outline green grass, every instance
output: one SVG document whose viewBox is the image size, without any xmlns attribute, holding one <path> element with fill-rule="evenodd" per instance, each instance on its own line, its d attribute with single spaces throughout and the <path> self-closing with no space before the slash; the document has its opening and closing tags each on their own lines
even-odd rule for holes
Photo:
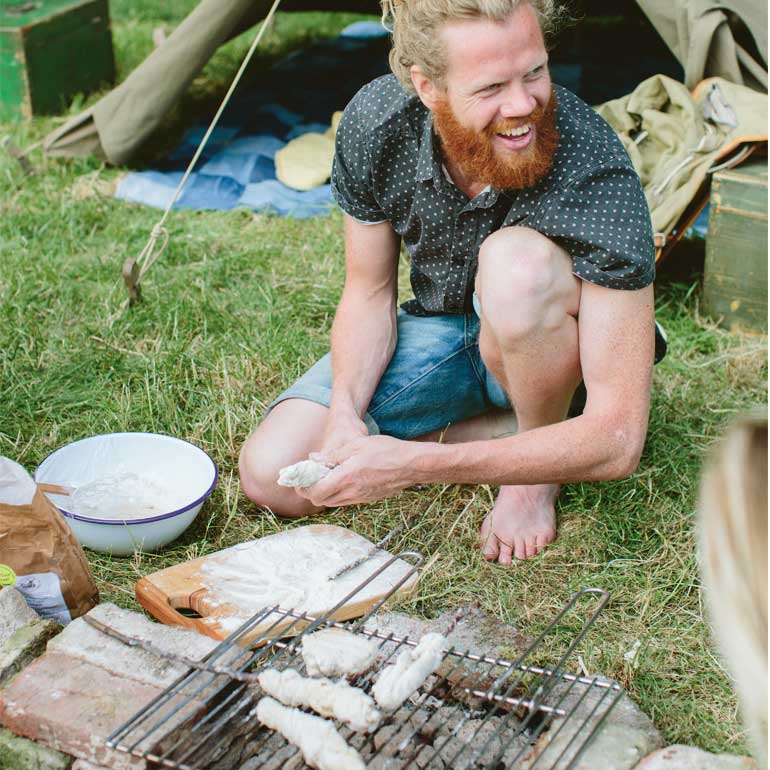
<svg viewBox="0 0 770 770">
<path fill-rule="evenodd" d="M 327 349 L 330 326 L 343 278 L 341 214 L 306 222 L 245 212 L 174 212 L 169 219 L 170 244 L 144 283 L 145 302 L 128 311 L 120 275 L 123 260 L 139 253 L 160 213 L 114 200 L 102 190 L 125 169 L 104 168 L 97 160 L 46 160 L 38 149 L 29 156 L 37 173 L 27 179 L 12 159 L 0 157 L 0 450 L 32 470 L 48 452 L 74 439 L 111 430 L 163 431 L 193 441 L 212 453 L 221 471 L 221 482 L 193 527 L 164 552 L 122 559 L 87 553 L 103 598 L 137 610 L 132 585 L 144 574 L 303 522 L 287 523 L 254 508 L 239 491 L 237 452 L 269 401 Z M 649 438 L 638 473 L 623 482 L 567 485 L 560 500 L 560 537 L 544 556 L 506 570 L 483 562 L 476 547 L 478 527 L 494 496 L 490 488 L 440 485 L 408 491 L 383 503 L 330 512 L 322 519 L 351 527 L 374 540 L 403 520 L 411 525 L 396 545 L 436 557 L 414 598 L 401 604 L 409 611 L 430 617 L 461 602 L 474 601 L 527 634 L 535 635 L 574 591 L 589 585 L 609 589 L 613 600 L 578 651 L 586 669 L 617 678 L 671 742 L 691 743 L 711 751 L 747 751 L 730 685 L 713 652 L 704 617 L 693 543 L 693 510 L 702 456 L 731 416 L 766 400 L 766 338 L 726 333 L 700 314 L 697 273 L 679 268 L 682 250 L 658 280 L 658 316 L 670 334 L 670 354 L 656 370 Z M 159 9 L 158 0 L 113 0 L 112 17 L 119 71 L 123 77 L 149 50 L 152 27 L 175 24 L 195 0 Z M 184 123 L 205 112 L 224 89 L 250 39 L 248 33 L 222 48 L 146 153 L 150 156 L 171 145 Z M 279 18 L 258 67 L 316 36 L 333 35 L 355 16 L 304 14 Z M 22 146 L 39 140 L 65 115 L 0 127 Z M 541 654 L 544 661 L 552 660 L 579 624 L 574 614 Z M 643 643 L 634 668 L 622 656 L 637 640 Z M 71 106 L 68 115 L 95 100 L 94 95 Z"/>
</svg>

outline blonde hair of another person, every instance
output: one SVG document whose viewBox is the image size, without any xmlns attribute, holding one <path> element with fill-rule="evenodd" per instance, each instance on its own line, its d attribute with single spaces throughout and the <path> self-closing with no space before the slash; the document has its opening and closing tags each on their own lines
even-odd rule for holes
<svg viewBox="0 0 770 770">
<path fill-rule="evenodd" d="M 496 21 L 504 21 L 522 4 L 529 3 L 537 15 L 542 32 L 546 38 L 555 33 L 562 23 L 570 18 L 566 9 L 558 4 L 557 0 L 381 0 L 383 24 L 392 32 L 393 46 L 390 55 L 390 67 L 404 88 L 410 93 L 415 93 L 410 74 L 410 68 L 416 64 L 428 78 L 439 86 L 443 86 L 447 65 L 446 52 L 439 34 L 441 27 L 448 22 L 484 18 Z"/>
<path fill-rule="evenodd" d="M 768 702 L 768 484 L 767 413 L 746 416 L 732 424 L 710 455 L 701 482 L 699 506 L 699 536 L 700 562 L 705 600 L 717 641 L 728 669 L 734 679 L 744 721 L 757 758 L 767 768 L 768 734 L 767 718 Z"/>
</svg>

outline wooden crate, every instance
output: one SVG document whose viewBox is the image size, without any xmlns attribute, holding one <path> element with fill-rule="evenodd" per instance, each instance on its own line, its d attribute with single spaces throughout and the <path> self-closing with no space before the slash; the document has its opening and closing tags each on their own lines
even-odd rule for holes
<svg viewBox="0 0 770 770">
<path fill-rule="evenodd" d="M 704 278 L 703 305 L 707 313 L 715 318 L 722 318 L 726 326 L 758 331 L 767 331 L 768 253 L 768 170 L 766 157 L 751 160 L 736 168 L 715 173 L 712 180 Z"/>
<path fill-rule="evenodd" d="M 0 120 L 61 112 L 73 95 L 91 91 L 114 80 L 115 70 L 107 0 L 38 0 L 32 3 L 21 0 L 3 0 L 0 4 Z"/>
</svg>

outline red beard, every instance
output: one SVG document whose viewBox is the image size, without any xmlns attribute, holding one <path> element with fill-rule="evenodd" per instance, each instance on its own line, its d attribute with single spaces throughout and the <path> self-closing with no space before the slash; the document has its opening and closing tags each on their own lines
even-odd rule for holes
<svg viewBox="0 0 770 770">
<path fill-rule="evenodd" d="M 434 124 L 446 156 L 459 167 L 461 171 L 468 179 L 478 183 L 486 183 L 497 189 L 520 189 L 532 187 L 550 171 L 554 154 L 559 142 L 559 133 L 556 127 L 556 97 L 553 92 L 545 108 L 539 106 L 525 119 L 507 119 L 490 125 L 480 133 L 460 125 L 447 101 L 441 102 L 434 111 Z M 503 154 L 497 151 L 493 142 L 495 134 L 504 132 L 528 123 L 535 127 L 535 134 L 529 145 L 522 150 Z"/>
</svg>

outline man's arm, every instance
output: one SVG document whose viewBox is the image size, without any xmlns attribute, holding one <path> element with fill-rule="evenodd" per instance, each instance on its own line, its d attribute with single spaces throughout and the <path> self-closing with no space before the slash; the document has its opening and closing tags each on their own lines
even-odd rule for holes
<svg viewBox="0 0 770 770">
<path fill-rule="evenodd" d="M 583 415 L 502 439 L 453 444 L 407 442 L 381 436 L 357 439 L 327 458 L 341 464 L 328 476 L 305 492 L 315 504 L 333 506 L 380 499 L 413 484 L 434 482 L 508 484 L 533 484 L 615 479 L 631 475 L 637 466 L 646 439 L 654 348 L 653 286 L 634 291 L 615 290 L 583 282 L 578 320 L 581 365 L 588 398 Z"/>
<path fill-rule="evenodd" d="M 628 476 L 636 469 L 645 443 L 648 419 L 652 368 L 654 356 L 654 307 L 652 286 L 636 291 L 615 290 L 583 282 L 578 320 L 580 359 L 587 396 L 584 412 L 580 416 L 503 439 L 444 446 L 431 445 L 418 462 L 421 474 L 438 476 L 435 480 L 450 482 L 510 484 L 533 484 L 615 479 Z"/>
<path fill-rule="evenodd" d="M 394 351 L 397 337 L 396 316 L 397 280 L 400 239 L 388 222 L 365 226 L 346 214 L 344 218 L 346 267 L 345 283 L 332 327 L 331 344 L 333 379 L 329 424 L 323 449 L 337 448 L 346 436 L 361 434 L 361 420 L 379 381 Z"/>
</svg>

